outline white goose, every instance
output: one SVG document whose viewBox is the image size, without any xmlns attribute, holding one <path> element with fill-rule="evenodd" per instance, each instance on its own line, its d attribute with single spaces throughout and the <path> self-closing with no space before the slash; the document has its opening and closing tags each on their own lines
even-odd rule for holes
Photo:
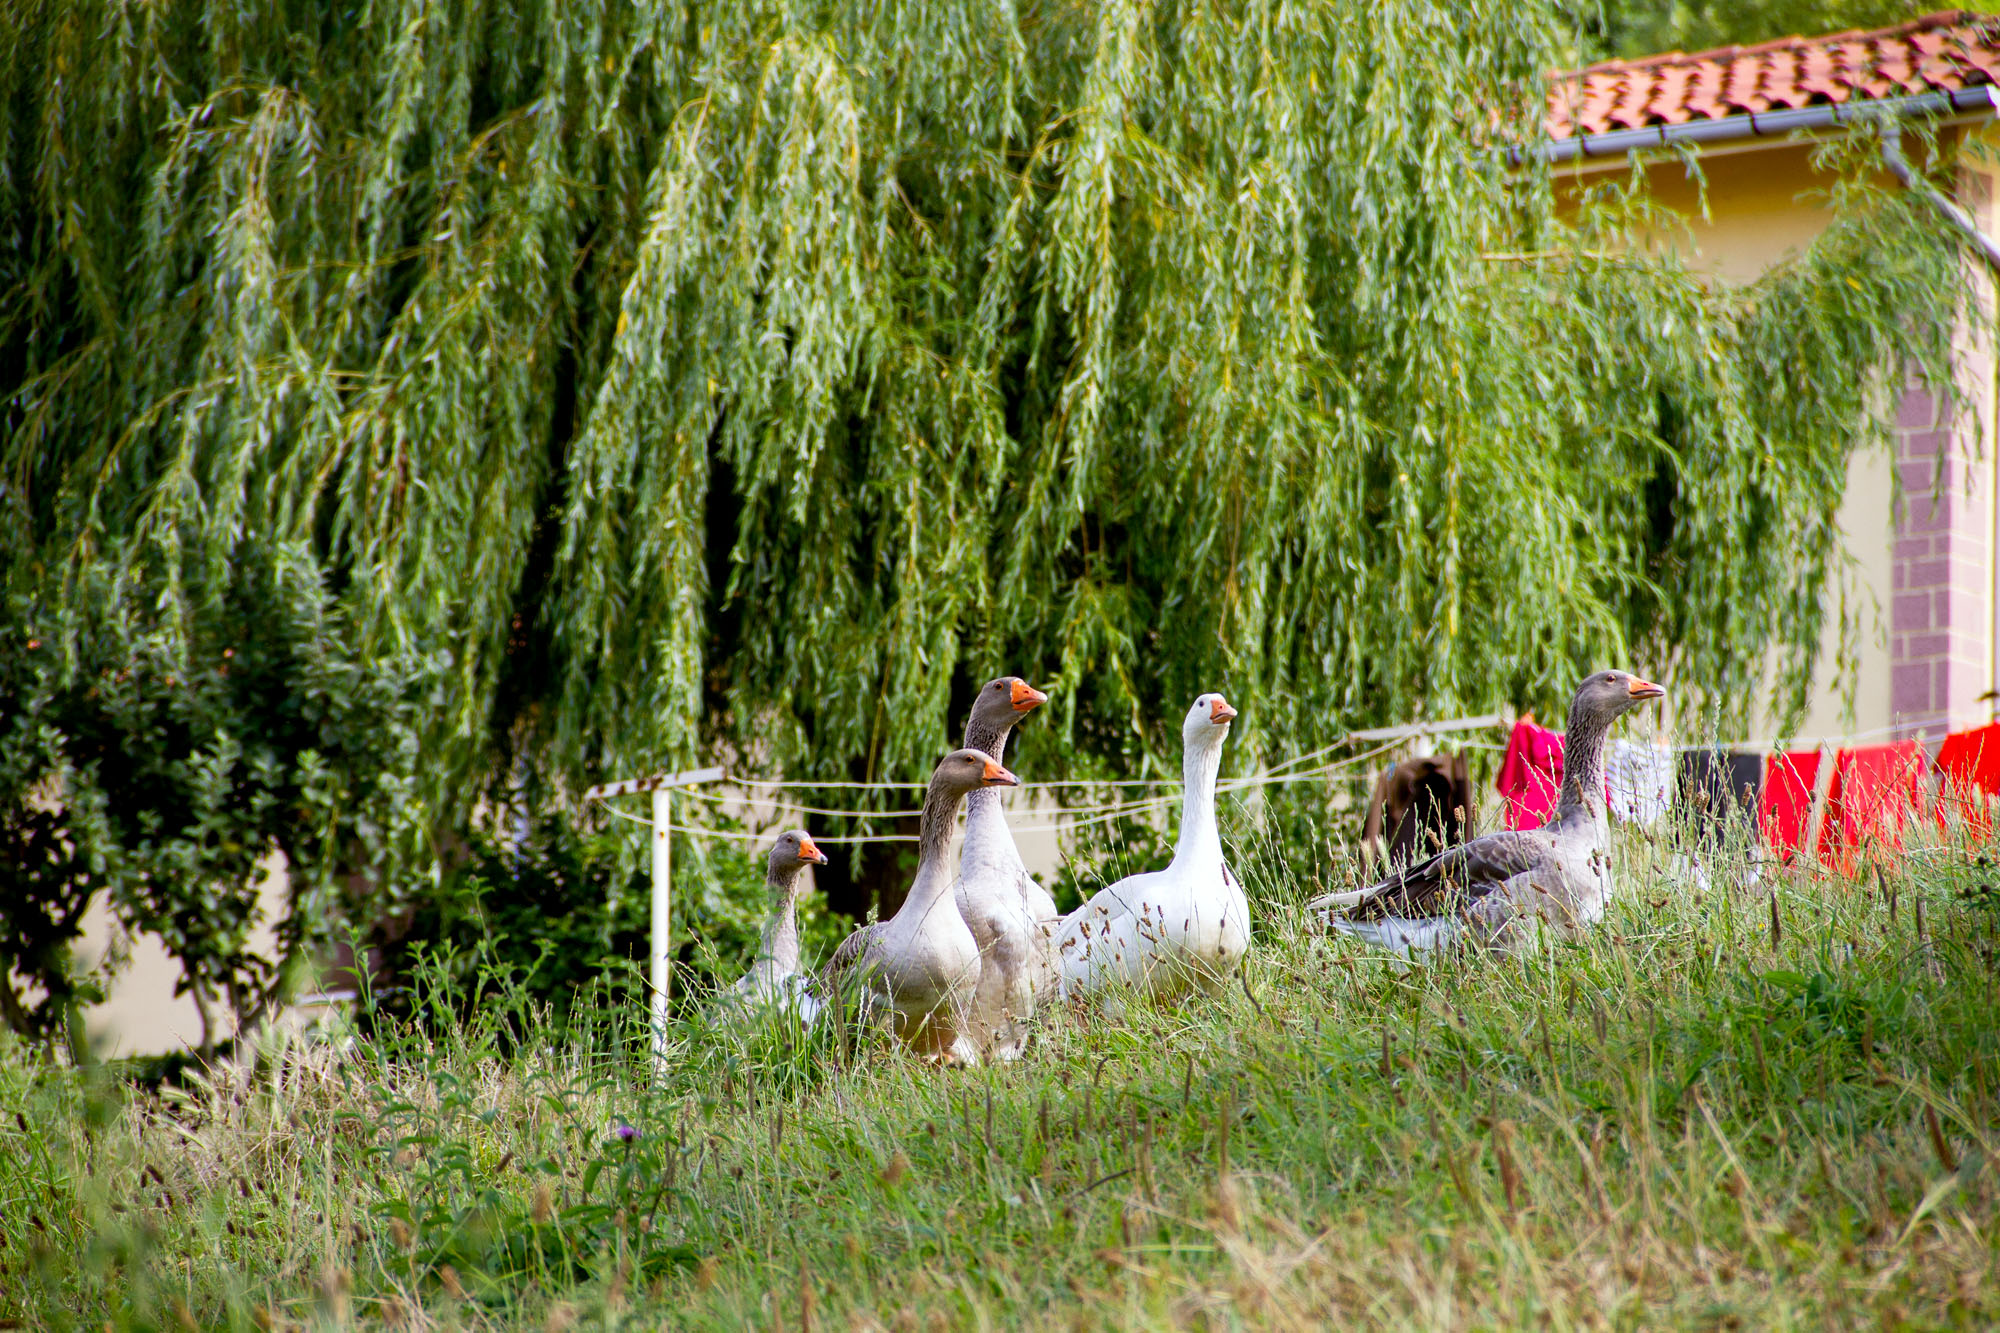
<svg viewBox="0 0 2000 1333">
<path fill-rule="evenodd" d="M 1101 890 L 1064 921 L 1057 945 L 1065 996 L 1086 996 L 1113 986 L 1129 986 L 1163 999 L 1193 988 L 1213 993 L 1225 982 L 1243 958 L 1249 942 L 1249 906 L 1239 881 L 1224 862 L 1215 808 L 1215 789 L 1222 748 L 1236 712 L 1220 694 L 1203 694 L 1184 719 L 1184 788 L 1181 827 L 1174 858 L 1166 869 L 1127 877 Z"/>
<path fill-rule="evenodd" d="M 1010 1061 L 1023 1054 L 1035 1001 L 1053 986 L 1050 925 L 1057 919 L 1052 900 L 1028 874 L 1004 818 L 998 792 L 983 787 L 968 794 L 966 830 L 954 900 L 981 950 L 980 973 L 971 1017 L 973 1038 L 987 1057 Z M 1047 701 L 1048 696 L 1017 677 L 1001 677 L 981 687 L 965 727 L 964 746 L 1001 762 L 1008 734 L 1020 719 Z M 1038 920 L 1036 903 L 1047 903 L 1046 920 Z"/>
<path fill-rule="evenodd" d="M 886 1009 L 896 1037 L 924 1054 L 943 1061 L 979 1062 L 978 1048 L 969 1031 L 969 1018 L 980 970 L 979 948 L 955 903 L 948 849 L 959 806 L 969 792 L 987 787 L 1020 785 L 1014 776 L 983 753 L 963 748 L 943 757 L 929 782 L 920 825 L 918 871 L 903 905 L 891 919 L 855 930 L 838 948 L 824 971 L 830 996 L 842 982 L 855 981 L 862 989 L 864 1011 Z"/>
<path fill-rule="evenodd" d="M 800 952 L 796 912 L 803 880 L 801 872 L 806 864 L 826 865 L 827 859 L 804 830 L 790 830 L 777 837 L 767 859 L 767 887 L 772 897 L 772 915 L 763 928 L 756 958 L 746 975 L 737 982 L 730 994 L 737 1007 L 745 1010 L 775 1003 L 795 1013 L 802 1024 L 811 1024 L 821 1007 L 799 970 Z"/>
</svg>

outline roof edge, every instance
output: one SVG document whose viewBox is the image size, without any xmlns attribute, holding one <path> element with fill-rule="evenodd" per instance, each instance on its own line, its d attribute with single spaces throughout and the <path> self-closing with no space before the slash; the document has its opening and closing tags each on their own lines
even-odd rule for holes
<svg viewBox="0 0 2000 1333">
<path fill-rule="evenodd" d="M 1870 29 L 1849 29 L 1823 34 L 1791 34 L 1748 45 L 1736 44 L 1685 52 L 1678 50 L 1639 57 L 1609 60 L 1550 72 L 1546 77 L 1550 83 L 1617 71 L 1650 69 L 1684 63 L 1717 62 L 1757 55 L 1806 44 L 1821 44 L 1867 39 L 1903 38 L 1933 28 L 2000 19 L 2000 15 L 1972 10 L 1956 9 L 1935 11 L 1889 27 Z"/>
</svg>

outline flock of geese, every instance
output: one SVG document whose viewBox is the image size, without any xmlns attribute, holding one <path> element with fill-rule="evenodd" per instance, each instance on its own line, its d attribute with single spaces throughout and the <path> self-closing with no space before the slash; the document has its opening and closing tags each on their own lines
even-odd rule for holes
<svg viewBox="0 0 2000 1333">
<path fill-rule="evenodd" d="M 796 914 L 803 866 L 827 860 L 803 829 L 781 833 L 768 855 L 768 884 L 775 903 L 754 964 L 732 993 L 739 1006 L 783 1005 L 807 1025 L 846 994 L 857 995 L 865 1020 L 885 1022 L 899 1041 L 933 1060 L 967 1064 L 1020 1057 L 1036 1010 L 1050 1003 L 1143 994 L 1159 999 L 1218 990 L 1238 968 L 1250 944 L 1249 904 L 1224 856 L 1214 802 L 1222 749 L 1237 712 L 1220 693 L 1201 694 L 1183 719 L 1184 789 L 1178 843 L 1167 867 L 1115 881 L 1065 917 L 1025 868 L 1001 812 L 998 789 L 1021 785 L 1001 761 L 1010 730 L 1048 698 L 1019 678 L 1005 676 L 982 686 L 964 731 L 964 746 L 941 758 L 929 780 L 921 817 L 918 868 L 903 905 L 893 916 L 850 933 L 815 977 L 801 970 Z M 1623 671 L 1607 670 L 1586 677 L 1575 693 L 1568 719 L 1563 783 L 1554 819 L 1537 830 L 1496 832 L 1446 849 L 1363 889 L 1326 895 L 1307 904 L 1312 922 L 1407 956 L 1453 948 L 1520 949 L 1544 926 L 1574 937 L 1600 920 L 1612 891 L 1603 766 L 1604 743 L 1616 718 L 1665 694 L 1662 688 Z M 959 864 L 950 865 L 950 844 L 961 804 L 969 809 Z"/>
</svg>

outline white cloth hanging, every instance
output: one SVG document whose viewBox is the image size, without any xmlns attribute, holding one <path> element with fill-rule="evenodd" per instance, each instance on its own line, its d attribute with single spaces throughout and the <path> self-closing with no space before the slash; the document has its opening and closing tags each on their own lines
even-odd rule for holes
<svg viewBox="0 0 2000 1333">
<path fill-rule="evenodd" d="M 1605 771 L 1610 811 L 1622 821 L 1650 826 L 1659 822 L 1671 805 L 1675 773 L 1674 754 L 1662 746 L 1642 745 L 1621 738 L 1612 740 L 1606 750 Z"/>
</svg>

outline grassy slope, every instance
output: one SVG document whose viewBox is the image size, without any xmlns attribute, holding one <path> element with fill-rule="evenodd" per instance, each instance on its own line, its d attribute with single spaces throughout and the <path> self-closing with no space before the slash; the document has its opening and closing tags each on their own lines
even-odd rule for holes
<svg viewBox="0 0 2000 1333">
<path fill-rule="evenodd" d="M 775 1027 L 740 1040 L 687 1029 L 669 1079 L 655 1089 L 610 1033 L 589 1033 L 559 1050 L 499 1044 L 510 1003 L 496 995 L 488 1023 L 426 1044 L 410 1035 L 351 1052 L 305 1049 L 162 1107 L 0 1053 L 0 1095 L 23 1112 L 0 1127 L 0 1318 L 140 1325 L 352 1324 L 907 1327 L 1054 1324 L 1317 1324 L 1331 1317 L 1416 1326 L 1970 1326 L 2000 1321 L 1993 1144 L 1999 1139 L 1994 923 L 1983 867 L 1946 852 L 1902 862 L 1879 884 L 1784 880 L 1774 947 L 1768 893 L 1667 895 L 1640 842 L 1626 848 L 1628 893 L 1590 945 L 1409 971 L 1355 948 L 1301 941 L 1288 876 L 1267 883 L 1246 988 L 1164 1009 L 1053 1017 L 1029 1060 L 1009 1069 L 940 1071 L 823 1034 L 803 1045 Z"/>
</svg>

